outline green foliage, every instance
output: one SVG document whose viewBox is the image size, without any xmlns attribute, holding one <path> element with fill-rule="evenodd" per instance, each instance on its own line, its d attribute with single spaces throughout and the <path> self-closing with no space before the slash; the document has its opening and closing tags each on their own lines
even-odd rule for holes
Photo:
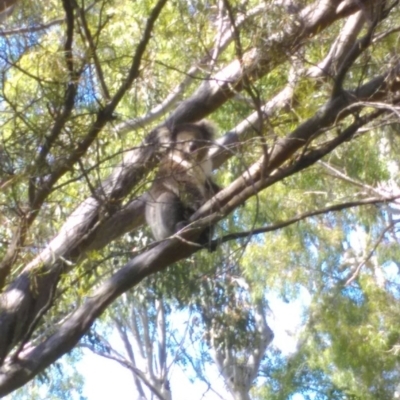
<svg viewBox="0 0 400 400">
<path fill-rule="evenodd" d="M 226 241 L 213 253 L 202 251 L 148 278 L 110 307 L 83 341 L 101 354 L 109 350 L 95 333 L 111 336 L 119 323 L 125 333 L 136 320 L 142 340 L 148 331 L 154 343 L 162 341 L 158 323 L 160 303 L 166 319 L 168 356 L 187 371 L 192 367 L 197 378 L 207 381 L 205 365 L 212 362 L 212 354 L 222 349 L 240 364 L 251 358 L 261 339 L 258 309 L 272 319 L 265 300 L 271 296 L 289 303 L 302 302 L 301 326 L 293 326 L 297 348 L 291 352 L 272 344 L 262 359 L 252 391 L 253 398 L 287 400 L 301 394 L 304 399 L 392 399 L 399 382 L 399 259 L 398 204 L 366 205 L 313 215 L 309 214 L 337 204 L 398 192 L 400 153 L 397 105 L 387 104 L 383 103 L 357 104 L 326 126 L 315 128 L 315 136 L 264 177 L 271 182 L 228 215 L 216 227 L 215 238 L 247 231 L 240 239 Z M 22 232 L 7 283 L 11 282 L 51 241 L 77 206 L 90 195 L 103 205 L 86 232 L 82 232 L 82 244 L 105 219 L 147 191 L 155 173 L 150 170 L 126 198 L 105 199 L 98 186 L 152 130 L 167 118 L 170 107 L 153 118 L 154 110 L 178 87 L 185 86 L 171 107 L 212 83 L 217 72 L 237 61 L 244 68 L 249 52 L 257 46 L 261 69 L 270 66 L 266 75 L 249 74 L 235 89 L 236 96 L 211 112 L 210 118 L 218 124 L 220 137 L 261 110 L 262 106 L 288 87 L 289 76 L 293 95 L 263 122 L 261 131 L 255 123 L 240 144 L 229 149 L 233 156 L 220 167 L 216 179 L 223 188 L 250 170 L 255 162 L 279 148 L 279 142 L 315 114 L 332 98 L 338 66 L 326 75 L 312 76 L 306 71 L 319 65 L 332 48 L 346 21 L 339 21 L 318 34 L 318 41 L 307 37 L 280 52 L 269 43 L 278 40 L 295 18 L 296 11 L 274 2 L 264 2 L 266 9 L 240 23 L 260 2 L 168 1 L 157 21 L 141 61 L 138 75 L 114 110 L 113 119 L 98 131 L 92 127 L 125 83 L 155 1 L 100 0 L 90 3 L 79 1 L 73 6 L 74 22 L 71 54 L 66 47 L 67 18 L 61 1 L 34 2 L 23 0 L 6 22 L 0 36 L 0 259 L 6 256 L 17 233 Z M 151 244 L 148 227 L 141 227 L 103 247 L 78 256 L 67 252 L 53 304 L 33 323 L 32 346 L 49 336 L 103 282 Z M 342 89 L 354 90 L 397 63 L 399 10 L 394 8 L 376 27 L 373 43 L 350 65 Z M 12 395 L 11 399 L 81 399 L 82 377 L 63 360 L 41 374 L 34 382 Z M 338 137 L 353 123 L 379 108 L 387 110 L 383 118 L 373 121 L 317 162 L 273 181 L 283 170 L 301 164 L 304 157 Z M 241 24 L 225 48 L 217 48 L 228 32 L 230 17 Z M 182 337 L 174 324 L 176 315 L 185 320 L 187 336 Z M 120 123 L 147 116 L 132 130 L 120 128 Z M 372 25 L 369 17 L 358 37 L 365 35 Z M 75 352 L 67 358 L 73 366 L 79 358 Z M 271 228 L 267 233 L 251 234 L 256 228 Z M 230 5 L 231 16 L 225 8 L 219 15 L 221 4 Z M 281 224 L 296 218 L 300 220 L 283 228 Z M 90 141 L 90 145 L 82 152 L 80 145 Z M 77 91 L 68 104 L 71 88 Z"/>
<path fill-rule="evenodd" d="M 87 400 L 87 397 L 83 396 L 82 391 L 84 382 L 84 378 L 78 372 L 75 368 L 75 364 L 82 358 L 77 350 L 64 357 L 50 368 L 39 375 L 36 379 L 15 392 L 9 396 L 9 400 L 41 400 L 45 399 L 54 400 Z"/>
<path fill-rule="evenodd" d="M 319 296 L 311 306 L 309 319 L 300 341 L 301 346 L 296 354 L 289 358 L 288 362 L 280 365 L 269 375 L 274 379 L 284 371 L 284 382 L 289 380 L 289 389 L 284 390 L 284 396 L 279 391 L 269 398 L 287 398 L 291 392 L 316 393 L 316 387 L 326 385 L 328 390 L 324 389 L 323 394 L 316 394 L 317 398 L 374 399 L 392 399 L 399 378 L 396 369 L 398 358 L 396 347 L 392 344 L 398 340 L 399 332 L 393 323 L 398 317 L 398 311 L 393 306 L 394 299 L 385 292 L 376 288 L 370 280 L 360 287 L 346 288 L 339 292 Z"/>
</svg>

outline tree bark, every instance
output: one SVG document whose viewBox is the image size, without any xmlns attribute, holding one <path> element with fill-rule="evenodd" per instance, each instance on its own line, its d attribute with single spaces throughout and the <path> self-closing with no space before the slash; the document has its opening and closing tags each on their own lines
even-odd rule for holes
<svg viewBox="0 0 400 400">
<path fill-rule="evenodd" d="M 137 213 L 143 208 L 143 199 L 135 200 L 125 208 L 113 210 L 104 206 L 110 203 L 118 205 L 156 162 L 154 154 L 157 141 L 157 130 L 146 139 L 141 149 L 133 150 L 104 182 L 93 197 L 86 199 L 70 216 L 58 234 L 41 254 L 28 265 L 2 296 L 0 320 L 0 359 L 4 360 L 7 354 L 15 344 L 27 341 L 32 330 L 51 305 L 60 275 L 72 268 L 72 263 L 83 259 L 90 248 L 100 248 L 129 229 L 140 225 L 144 219 Z M 94 321 L 114 299 L 150 274 L 163 269 L 175 261 L 187 257 L 198 249 L 177 239 L 173 239 L 137 256 L 96 290 L 74 314 L 59 326 L 54 334 L 32 348 L 23 348 L 16 357 L 7 358 L 0 370 L 0 395 L 8 393 L 26 382 L 74 346 Z M 203 82 L 195 93 L 180 105 L 167 121 L 176 123 L 196 121 L 206 116 L 242 90 L 246 79 L 258 79 L 287 58 L 287 54 L 299 45 L 337 20 L 359 10 L 360 0 L 343 2 L 336 0 L 317 1 L 302 11 L 296 21 L 283 32 L 265 39 L 263 48 L 255 48 L 244 55 L 242 60 L 234 61 L 208 80 Z M 221 208 L 221 213 L 212 217 L 216 221 L 254 194 L 254 188 L 260 190 L 268 185 L 264 178 L 290 158 L 293 153 L 334 122 L 353 111 L 346 108 L 358 101 L 379 99 L 395 87 L 386 75 L 375 79 L 347 96 L 343 94 L 332 100 L 312 118 L 301 125 L 287 137 L 278 141 L 269 156 L 268 163 L 258 163 L 218 195 L 216 200 Z M 114 108 L 126 91 L 124 86 L 114 99 Z M 197 213 L 194 218 L 207 214 L 209 203 Z M 390 73 L 398 77 L 398 68 Z M 132 217 L 132 221 L 124 222 L 127 216 Z"/>
</svg>

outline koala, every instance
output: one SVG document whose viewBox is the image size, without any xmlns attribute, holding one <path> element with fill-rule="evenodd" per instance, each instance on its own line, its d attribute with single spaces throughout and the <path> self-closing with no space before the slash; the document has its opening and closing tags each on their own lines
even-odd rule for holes
<svg viewBox="0 0 400 400">
<path fill-rule="evenodd" d="M 177 125 L 170 131 L 171 147 L 165 156 L 161 159 L 158 172 L 147 196 L 145 214 L 146 220 L 151 229 L 153 235 L 156 240 L 163 240 L 174 234 L 187 225 L 190 218 L 200 207 L 217 193 L 221 189 L 211 180 L 212 168 L 212 163 L 208 156 L 208 149 L 214 137 L 214 127 L 207 121 L 202 121 L 198 123 L 189 123 Z M 203 232 L 198 240 L 200 244 L 207 244 L 212 234 L 211 226 Z"/>
</svg>

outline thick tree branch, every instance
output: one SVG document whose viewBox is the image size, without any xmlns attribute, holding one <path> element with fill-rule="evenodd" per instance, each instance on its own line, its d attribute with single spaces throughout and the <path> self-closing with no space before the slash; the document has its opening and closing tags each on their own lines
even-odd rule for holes
<svg viewBox="0 0 400 400">
<path fill-rule="evenodd" d="M 361 10 L 349 17 L 341 31 L 340 34 L 331 47 L 329 52 L 325 59 L 317 65 L 310 68 L 306 71 L 306 75 L 314 78 L 323 77 L 335 76 L 338 70 L 342 64 L 344 59 L 347 55 L 349 50 L 353 47 L 359 33 L 365 24 L 366 18 L 364 11 Z"/>
<path fill-rule="evenodd" d="M 185 74 L 185 78 L 175 87 L 171 91 L 166 98 L 144 116 L 134 118 L 119 124 L 114 128 L 116 133 L 124 133 L 145 127 L 150 123 L 163 116 L 167 112 L 172 109 L 184 94 L 184 92 L 198 76 L 200 71 L 205 67 L 201 66 L 209 60 L 209 53 L 212 53 L 212 55 L 208 69 L 212 69 L 219 55 L 226 49 L 233 39 L 233 35 L 230 29 L 226 27 L 224 27 L 219 38 L 217 39 L 213 49 L 207 52 L 208 53 L 205 57 L 190 68 Z M 243 26 L 250 20 L 264 11 L 265 11 L 265 4 L 255 7 L 245 14 L 237 19 L 236 24 L 238 28 Z"/>
<path fill-rule="evenodd" d="M 45 274 L 46 261 L 52 264 L 51 259 L 57 254 L 63 254 L 66 258 L 71 250 L 71 243 L 63 243 L 61 253 L 49 246 L 42 256 L 33 262 L 8 289 L 8 296 L 6 292 L 1 297 L 2 311 L 0 318 L 0 326 L 2 326 L 2 335 L 0 335 L 0 360 L 3 360 L 10 347 L 24 336 L 29 327 L 35 320 L 37 315 L 48 305 L 51 294 L 65 266 L 62 261 L 55 265 L 52 274 Z M 127 77 L 109 104 L 99 112 L 96 120 L 90 129 L 85 139 L 80 142 L 73 153 L 68 157 L 66 162 L 53 172 L 48 184 L 50 188 L 85 152 L 107 122 L 112 119 L 112 113 L 124 94 L 138 75 L 142 57 L 150 38 L 156 20 L 167 0 L 159 0 L 149 17 L 141 40 L 138 45 Z M 36 267 L 44 281 L 40 278 L 35 282 L 39 284 L 32 292 L 32 278 L 35 280 L 29 271 Z M 74 245 L 79 242 L 74 238 L 69 236 L 69 232 L 62 231 L 61 235 L 66 235 Z M 21 319 L 17 319 L 18 311 L 25 316 Z M 88 225 L 82 234 L 88 232 Z M 93 223 L 89 219 L 89 226 Z M 42 288 L 39 282 L 44 283 Z M 79 220 L 83 215 L 78 215 Z M 24 296 L 29 293 L 29 296 Z"/>
<path fill-rule="evenodd" d="M 67 269 L 63 259 L 76 259 L 88 249 L 103 219 L 107 221 L 107 215 L 100 217 L 100 207 L 108 200 L 119 202 L 139 180 L 151 163 L 153 150 L 147 151 L 135 151 L 107 180 L 95 196 L 86 200 L 71 216 L 58 235 L 41 255 L 29 265 L 3 296 L 3 311 L 0 317 L 2 332 L 0 339 L 0 356 L 4 357 L 13 344 L 20 340 L 27 329 L 49 302 L 52 288 L 56 285 L 61 273 Z M 347 7 L 337 8 L 342 2 L 333 0 L 322 2 L 317 2 L 304 10 L 300 15 L 300 22 L 296 21 L 281 34 L 272 36 L 265 40 L 263 49 L 254 49 L 244 55 L 242 63 L 234 62 L 203 84 L 193 96 L 182 104 L 170 117 L 169 122 L 193 121 L 201 118 L 226 101 L 242 88 L 244 80 L 248 78 L 257 79 L 287 58 L 287 48 L 293 49 L 303 40 L 307 39 L 338 19 L 357 10 L 357 2 L 347 2 Z M 116 287 L 110 286 L 102 286 L 103 290 L 110 289 L 110 293 L 101 293 L 102 300 L 100 309 L 89 300 L 88 308 L 94 306 L 93 313 L 76 314 L 71 323 L 63 326 L 50 340 L 42 343 L 28 354 L 36 356 L 21 362 L 26 366 L 33 362 L 31 371 L 16 378 L 11 372 L 10 378 L 14 385 L 24 381 L 38 372 L 73 345 L 96 318 L 112 300 L 129 287 Z M 81 157 L 108 120 L 112 117 L 112 112 L 138 73 L 141 57 L 149 39 L 153 24 L 165 1 L 159 1 L 150 18 L 142 40 L 138 47 L 128 78 L 117 92 L 112 101 L 99 113 L 96 121 L 67 163 L 54 172 L 54 179 L 66 172 L 66 164 L 71 165 Z M 309 139 L 311 132 L 316 133 L 323 127 L 331 124 L 350 101 L 336 99 L 336 103 L 296 131 L 285 140 L 279 142 L 271 154 L 270 171 L 274 170 Z M 143 267 L 138 260 L 139 274 L 128 281 L 131 286 L 146 276 L 167 265 L 194 252 L 194 248 L 180 243 L 179 252 L 173 251 L 173 255 L 169 254 L 170 244 L 165 249 L 163 262 L 152 260 L 158 253 L 146 252 L 146 267 L 142 274 Z M 235 182 L 232 191 L 225 191 L 226 199 L 238 188 Z M 380 80 L 378 85 L 374 83 L 370 89 L 379 87 L 384 83 Z M 13 368 L 13 361 L 7 361 L 7 368 Z M 14 367 L 23 358 L 16 357 Z M 153 143 L 151 135 L 145 144 Z M 242 188 L 249 184 L 245 180 L 242 184 Z M 274 54 L 273 63 L 268 54 Z M 164 243 L 155 249 L 164 249 Z M 35 351 L 40 348 L 42 352 L 42 356 Z M 328 111 L 333 111 L 333 116 L 328 116 Z M 230 212 L 228 206 L 225 211 Z"/>
<path fill-rule="evenodd" d="M 343 89 L 343 83 L 348 71 L 353 64 L 356 60 L 370 45 L 372 41 L 373 34 L 378 24 L 381 20 L 387 16 L 383 10 L 384 2 L 377 5 L 377 15 L 373 21 L 370 25 L 366 34 L 364 37 L 357 41 L 347 54 L 342 63 L 339 69 L 335 78 L 335 83 L 332 92 L 332 97 L 336 97 Z"/>
<path fill-rule="evenodd" d="M 303 40 L 307 40 L 337 20 L 353 13 L 359 9 L 358 1 L 343 2 L 345 6 L 340 8 L 342 2 L 338 0 L 328 0 L 324 1 L 317 1 L 300 12 L 297 19 L 281 32 L 264 39 L 262 48 L 255 48 L 243 54 L 242 60 L 234 61 L 202 84 L 192 96 L 183 102 L 168 119 L 167 123 L 174 123 L 193 122 L 205 117 L 232 97 L 239 91 L 243 90 L 243 85 L 246 80 L 258 79 L 287 59 L 289 53 L 292 53 Z"/>
<path fill-rule="evenodd" d="M 307 38 L 342 17 L 357 11 L 356 3 L 348 2 L 347 6 L 336 12 L 331 12 L 339 6 L 340 1 L 333 0 L 324 2 L 315 2 L 300 13 L 300 21 L 294 21 L 292 25 L 283 32 L 266 39 L 262 49 L 254 49 L 244 55 L 242 63 L 235 61 L 202 84 L 199 88 L 189 99 L 184 101 L 168 119 L 167 123 L 179 123 L 187 121 L 194 121 L 202 118 L 233 96 L 236 92 L 242 88 L 242 82 L 245 77 L 258 78 L 267 73 L 271 68 L 284 61 L 287 57 L 286 49 L 294 46 L 297 41 Z M 107 199 L 123 199 L 140 180 L 145 172 L 154 165 L 153 149 L 148 145 L 155 142 L 155 138 L 151 136 L 144 143 L 142 148 L 134 150 L 127 154 L 123 162 L 103 183 L 99 191 Z M 79 236 L 79 232 L 88 232 L 92 229 L 93 234 L 90 240 L 87 236 L 87 246 L 91 246 L 90 242 L 98 237 L 97 230 L 101 227 L 103 222 L 97 225 L 98 215 L 102 202 L 92 197 L 86 200 L 75 210 L 62 229 L 58 237 L 50 244 L 52 257 L 62 254 L 66 248 L 71 249 L 77 245 L 75 239 Z M 274 54 L 274 66 L 269 62 L 268 53 Z M 108 224 L 107 217 L 103 223 Z"/>
<path fill-rule="evenodd" d="M 245 173 L 220 192 L 192 216 L 193 220 L 209 215 L 210 211 L 217 206 L 225 216 L 226 215 L 254 194 L 279 180 L 312 164 L 343 142 L 350 139 L 360 127 L 382 114 L 383 109 L 359 118 L 337 138 L 330 141 L 326 146 L 318 148 L 304 156 L 300 157 L 298 162 L 290 165 L 283 169 L 281 165 L 286 161 L 298 150 L 313 140 L 334 123 L 340 121 L 352 112 L 359 112 L 363 107 L 363 103 L 359 103 L 361 99 L 377 100 L 400 87 L 400 83 L 397 78 L 400 72 L 400 66 L 397 66 L 387 74 L 376 78 L 354 91 L 330 101 L 317 112 L 313 117 L 306 121 L 285 138 L 278 140 L 271 152 L 268 165 L 266 164 L 263 157 L 249 168 Z"/>
<path fill-rule="evenodd" d="M 338 122 L 345 117 L 352 111 L 358 111 L 354 109 L 350 110 L 346 108 L 361 101 L 368 100 L 372 102 L 380 99 L 386 94 L 386 90 L 393 91 L 397 90 L 400 85 L 396 80 L 399 68 L 395 68 L 386 74 L 376 78 L 355 90 L 328 102 L 313 117 L 306 121 L 285 138 L 280 139 L 276 142 L 271 151 L 269 170 L 276 169 L 291 157 L 297 150 L 301 148 L 312 138 L 316 138 L 320 132 L 327 128 L 334 122 Z M 144 208 L 145 200 L 142 196 L 130 202 L 113 215 L 98 228 L 89 249 L 98 249 L 125 233 L 137 228 L 144 222 Z M 254 112 L 236 127 L 219 140 L 216 147 L 212 149 L 213 165 L 217 168 L 235 154 L 235 147 L 254 135 L 260 125 L 258 112 Z M 278 108 L 282 107 L 291 97 L 293 89 L 290 85 L 262 108 L 263 115 L 267 118 Z M 235 193 L 239 193 L 242 189 L 240 181 Z"/>
<path fill-rule="evenodd" d="M 359 127 L 382 114 L 385 111 L 381 109 L 359 119 L 340 135 L 319 149 L 311 151 L 299 159 L 299 161 L 276 173 L 269 178 L 262 178 L 258 180 L 246 180 L 242 189 L 243 194 L 239 197 L 233 193 L 219 213 L 196 224 L 196 229 L 186 230 L 181 234 L 184 240 L 180 240 L 178 235 L 170 240 L 164 241 L 152 249 L 139 255 L 129 262 L 104 283 L 93 294 L 77 311 L 60 326 L 56 333 L 35 347 L 19 353 L 17 358 L 8 358 L 0 372 L 0 394 L 5 394 L 27 381 L 66 352 L 70 350 L 107 306 L 121 294 L 138 283 L 145 277 L 155 272 L 163 269 L 177 260 L 187 257 L 200 248 L 187 243 L 210 221 L 213 223 L 220 219 L 237 206 L 241 202 L 254 195 L 260 190 L 289 175 L 305 168 L 315 162 L 340 144 L 352 137 Z M 382 201 L 389 201 L 391 197 L 378 199 Z M 201 210 L 196 215 L 201 217 Z M 394 195 L 392 199 L 400 197 Z"/>
<path fill-rule="evenodd" d="M 123 267 L 115 274 L 101 285 L 86 301 L 75 313 L 58 327 L 57 332 L 38 345 L 21 352 L 16 359 L 12 358 L 6 360 L 0 370 L 0 396 L 4 396 L 30 380 L 38 373 L 52 363 L 63 354 L 71 350 L 95 320 L 113 300 L 149 275 L 165 268 L 173 263 L 194 253 L 198 248 L 184 244 L 176 238 L 162 243 L 156 247 L 138 256 Z"/>
</svg>

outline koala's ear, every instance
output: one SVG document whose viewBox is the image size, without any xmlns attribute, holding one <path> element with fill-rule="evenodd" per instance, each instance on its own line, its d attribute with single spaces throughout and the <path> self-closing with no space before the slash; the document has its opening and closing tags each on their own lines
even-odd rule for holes
<svg viewBox="0 0 400 400">
<path fill-rule="evenodd" d="M 166 127 L 161 127 L 157 129 L 157 141 L 159 144 L 164 146 L 170 143 L 171 141 L 171 131 Z"/>
<path fill-rule="evenodd" d="M 159 147 L 168 147 L 173 139 L 171 139 L 172 135 L 170 128 L 169 130 L 166 126 L 162 126 L 157 128 L 156 128 L 150 132 L 150 133 L 145 139 L 145 143 L 151 145 L 155 145 Z"/>
<path fill-rule="evenodd" d="M 207 140 L 213 140 L 214 136 L 215 138 L 216 131 L 216 127 L 214 123 L 208 120 L 204 119 L 196 123 L 196 124 L 201 130 L 204 136 L 204 139 Z"/>
</svg>

